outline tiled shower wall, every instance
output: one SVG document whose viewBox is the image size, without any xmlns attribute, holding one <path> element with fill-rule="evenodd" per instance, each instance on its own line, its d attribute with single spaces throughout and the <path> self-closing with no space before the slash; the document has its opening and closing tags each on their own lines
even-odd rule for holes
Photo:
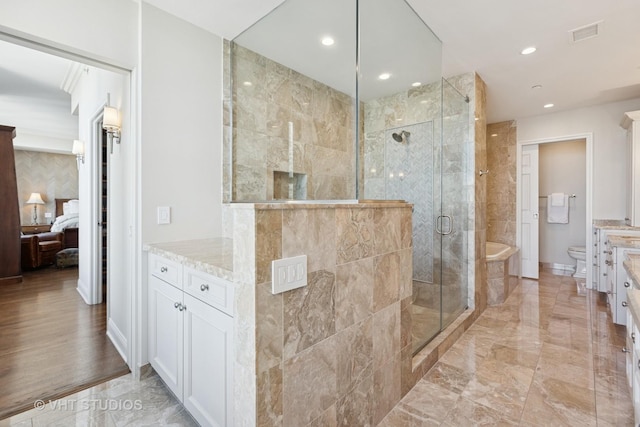
<svg viewBox="0 0 640 427">
<path fill-rule="evenodd" d="M 516 180 L 517 166 L 516 151 L 517 129 L 515 121 L 507 121 L 487 125 L 487 166 L 490 172 L 487 178 L 487 240 L 507 244 L 511 246 L 516 246 Z"/>
<path fill-rule="evenodd" d="M 353 143 L 355 136 L 354 99 L 347 95 L 247 49 L 234 45 L 232 53 L 232 63 L 236 83 L 233 98 L 233 180 L 232 196 L 234 201 L 262 201 L 289 198 L 278 191 L 278 172 L 296 174 L 298 194 L 295 198 L 312 200 L 355 199 L 355 155 Z M 229 118 L 225 116 L 226 140 L 229 135 Z"/>
<path fill-rule="evenodd" d="M 238 205 L 233 207 L 235 216 L 234 263 L 242 274 L 237 278 L 236 355 L 236 425 L 282 426 L 339 425 L 376 425 L 412 385 L 411 321 L 408 308 L 411 300 L 411 207 L 406 204 L 365 204 L 355 205 L 288 206 L 282 205 Z M 271 295 L 270 260 L 302 254 L 308 256 L 308 286 L 276 295 Z"/>
</svg>

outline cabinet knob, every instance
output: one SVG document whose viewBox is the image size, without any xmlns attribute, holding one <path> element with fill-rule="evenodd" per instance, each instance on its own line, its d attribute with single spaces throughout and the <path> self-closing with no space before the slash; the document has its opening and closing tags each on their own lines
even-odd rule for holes
<svg viewBox="0 0 640 427">
<path fill-rule="evenodd" d="M 623 347 L 621 351 L 624 353 L 628 353 L 631 351 L 625 347 Z"/>
<path fill-rule="evenodd" d="M 209 285 L 207 284 L 203 284 L 200 286 L 200 290 L 204 292 L 204 291 L 208 291 L 209 289 Z"/>
<path fill-rule="evenodd" d="M 628 305 L 629 304 L 625 301 L 622 301 L 621 305 L 623 306 L 621 307 L 627 307 Z"/>
<path fill-rule="evenodd" d="M 624 283 L 624 287 L 628 288 L 630 287 L 630 283 L 626 281 Z"/>
<path fill-rule="evenodd" d="M 632 340 L 632 341 L 635 345 L 635 332 L 632 332 L 631 336 Z"/>
<path fill-rule="evenodd" d="M 613 293 L 610 291 L 605 292 L 609 295 L 610 295 Z"/>
<path fill-rule="evenodd" d="M 174 304 L 174 308 L 178 308 L 178 309 L 180 308 L 182 304 L 178 302 L 175 302 Z"/>
<path fill-rule="evenodd" d="M 163 268 L 162 266 L 160 270 L 163 274 L 164 273 L 168 271 L 167 267 L 163 266 Z"/>
<path fill-rule="evenodd" d="M 178 309 L 181 311 L 183 311 L 187 309 L 187 306 L 186 305 L 182 305 L 181 303 L 181 307 Z"/>
</svg>

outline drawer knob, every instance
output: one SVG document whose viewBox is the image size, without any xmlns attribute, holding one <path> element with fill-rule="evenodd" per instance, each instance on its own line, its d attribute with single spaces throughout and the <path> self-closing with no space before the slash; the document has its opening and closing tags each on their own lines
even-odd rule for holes
<svg viewBox="0 0 640 427">
<path fill-rule="evenodd" d="M 629 350 L 625 347 L 623 347 L 621 351 L 624 353 L 628 353 L 631 351 Z"/>
<path fill-rule="evenodd" d="M 187 307 L 181 303 L 180 302 L 176 302 L 175 304 L 174 302 L 174 307 L 178 309 L 178 310 L 182 312 L 182 311 L 186 310 Z"/>
<path fill-rule="evenodd" d="M 167 267 L 163 266 L 163 268 L 162 266 L 160 270 L 163 274 L 164 273 L 168 271 Z"/>
<path fill-rule="evenodd" d="M 631 336 L 632 340 L 632 341 L 635 345 L 635 332 L 632 332 Z"/>
<path fill-rule="evenodd" d="M 620 304 L 624 307 L 627 307 L 628 305 L 629 304 L 625 301 L 624 301 Z"/>
<path fill-rule="evenodd" d="M 181 303 L 177 302 L 174 303 L 174 308 L 179 308 L 181 305 Z"/>
<path fill-rule="evenodd" d="M 200 290 L 204 292 L 204 291 L 208 291 L 209 289 L 209 285 L 207 284 L 203 284 L 200 286 Z"/>
<path fill-rule="evenodd" d="M 626 281 L 624 283 L 624 287 L 628 288 L 630 287 L 630 283 Z"/>
</svg>

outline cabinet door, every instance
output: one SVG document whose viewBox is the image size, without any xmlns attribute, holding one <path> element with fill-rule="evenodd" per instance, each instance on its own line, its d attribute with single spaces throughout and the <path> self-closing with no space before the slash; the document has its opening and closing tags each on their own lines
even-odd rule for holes
<svg viewBox="0 0 640 427">
<path fill-rule="evenodd" d="M 184 316 L 182 309 L 183 292 L 154 276 L 149 276 L 149 355 L 150 363 L 171 391 L 175 394 L 178 399 L 182 400 L 183 378 L 183 320 Z"/>
<path fill-rule="evenodd" d="M 233 318 L 185 293 L 184 298 L 186 307 L 184 323 L 184 365 L 185 379 L 183 404 L 200 424 L 204 426 L 233 426 L 232 374 Z"/>
<path fill-rule="evenodd" d="M 607 241 L 607 233 L 601 230 L 601 238 L 599 248 L 599 279 L 598 290 L 601 292 L 608 292 L 608 282 L 607 278 L 608 274 L 608 267 L 606 263 L 607 258 L 606 254 L 609 249 Z"/>
</svg>

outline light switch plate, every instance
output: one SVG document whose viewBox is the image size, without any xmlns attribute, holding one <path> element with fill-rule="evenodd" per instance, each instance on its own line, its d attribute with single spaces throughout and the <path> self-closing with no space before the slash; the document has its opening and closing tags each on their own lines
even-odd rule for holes
<svg viewBox="0 0 640 427">
<path fill-rule="evenodd" d="M 307 285 L 307 256 L 304 255 L 272 261 L 272 294 L 276 294 L 302 287 Z"/>
<path fill-rule="evenodd" d="M 171 218 L 170 207 L 165 207 L 167 206 L 159 207 L 161 206 L 157 207 L 157 224 L 161 225 L 166 224 L 170 224 L 171 220 Z"/>
</svg>

